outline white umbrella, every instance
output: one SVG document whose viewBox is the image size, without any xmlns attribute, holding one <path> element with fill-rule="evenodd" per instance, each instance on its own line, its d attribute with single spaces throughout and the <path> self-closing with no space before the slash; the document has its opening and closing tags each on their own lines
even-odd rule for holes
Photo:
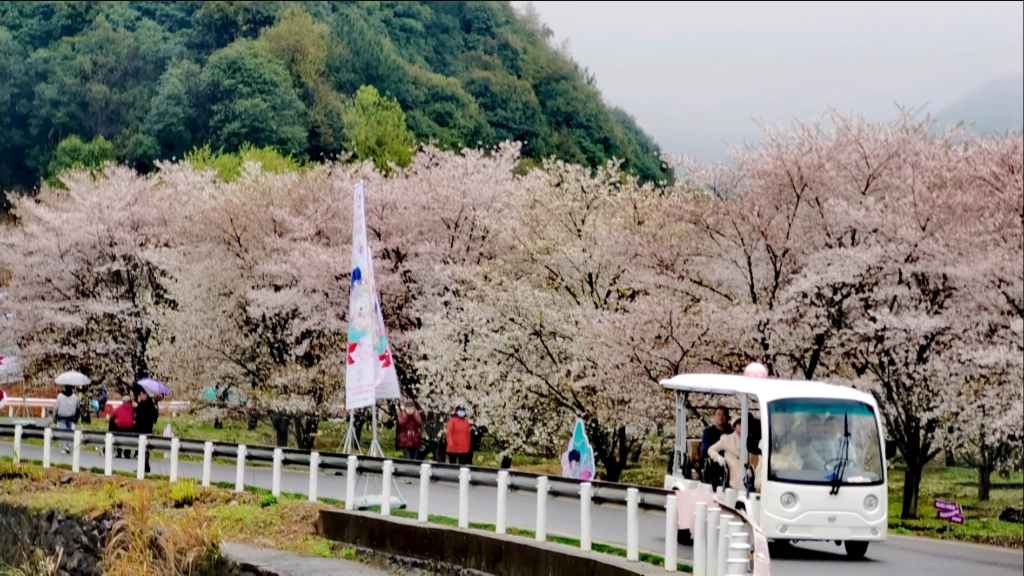
<svg viewBox="0 0 1024 576">
<path fill-rule="evenodd" d="M 80 387 L 90 384 L 91 380 L 83 374 L 76 371 L 72 370 L 60 374 L 55 380 L 56 384 L 69 386 Z"/>
</svg>

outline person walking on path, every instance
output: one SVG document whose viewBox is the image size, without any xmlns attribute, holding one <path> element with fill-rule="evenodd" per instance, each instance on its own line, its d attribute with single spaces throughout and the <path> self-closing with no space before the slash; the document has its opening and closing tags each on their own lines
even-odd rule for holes
<svg viewBox="0 0 1024 576">
<path fill-rule="evenodd" d="M 403 458 L 409 460 L 418 460 L 422 436 L 422 419 L 415 406 L 415 402 L 411 399 L 406 399 L 403 410 L 400 414 L 398 420 L 398 443 L 403 452 Z"/>
<path fill-rule="evenodd" d="M 114 410 L 109 422 L 108 431 L 113 432 L 132 432 L 134 429 L 134 413 L 135 409 L 130 397 L 126 395 L 122 399 L 122 403 L 118 408 Z M 118 458 L 126 457 L 132 451 L 117 448 L 115 455 Z"/>
<path fill-rule="evenodd" d="M 64 390 L 59 393 L 54 406 L 53 421 L 60 428 L 66 430 L 72 430 L 75 422 L 78 418 L 80 405 L 80 401 L 78 396 L 72 386 L 65 386 Z M 69 442 L 60 442 L 60 450 L 64 453 L 69 453 L 71 448 Z"/>
<path fill-rule="evenodd" d="M 471 447 L 470 426 L 465 408 L 461 405 L 456 408 L 454 415 L 450 418 L 447 429 L 447 445 L 446 450 L 449 463 L 464 465 L 469 465 L 472 463 L 471 454 Z"/>
<path fill-rule="evenodd" d="M 143 388 L 137 386 L 136 395 L 137 400 L 135 404 L 134 417 L 134 430 L 137 434 L 151 436 L 155 425 L 159 416 L 157 408 L 153 400 Z M 150 451 L 147 446 L 145 457 L 145 471 L 147 474 L 150 470 L 149 456 Z"/>
</svg>

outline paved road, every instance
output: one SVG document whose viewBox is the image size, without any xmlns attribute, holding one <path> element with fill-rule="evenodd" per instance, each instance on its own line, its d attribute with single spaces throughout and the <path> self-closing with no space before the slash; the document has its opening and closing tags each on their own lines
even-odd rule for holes
<svg viewBox="0 0 1024 576">
<path fill-rule="evenodd" d="M 831 544 L 800 544 L 788 547 L 772 547 L 772 576 L 866 576 L 908 576 L 914 574 L 933 576 L 1019 576 L 1024 568 L 1024 552 L 981 546 L 890 535 L 888 542 L 872 544 L 865 560 L 854 561 L 847 558 L 843 549 Z M 592 540 L 625 547 L 626 534 L 623 506 L 602 505 L 592 507 Z M 549 533 L 579 537 L 579 510 L 577 501 L 550 497 L 547 515 Z M 664 551 L 664 513 L 642 510 L 639 518 L 640 548 L 661 555 Z M 530 529 L 535 527 L 536 497 L 533 493 L 511 492 L 508 496 L 508 526 Z M 429 505 L 430 513 L 456 517 L 458 512 L 458 489 L 454 484 L 435 483 L 430 486 Z M 470 518 L 472 522 L 493 523 L 496 511 L 495 488 L 473 487 L 470 496 Z M 318 480 L 319 496 L 344 500 L 345 480 L 343 476 L 322 474 Z M 286 469 L 282 475 L 282 491 L 307 494 L 309 471 Z M 247 485 L 270 489 L 272 478 L 270 468 L 249 467 L 245 479 Z M 418 480 L 398 480 L 398 487 L 410 510 L 418 510 Z M 235 466 L 214 465 L 212 472 L 213 482 L 235 482 Z M 202 463 L 181 462 L 178 469 L 181 477 L 201 478 Z M 363 478 L 357 488 L 357 495 L 379 492 L 379 478 Z M 90 449 L 82 453 L 81 465 L 85 468 L 103 466 L 103 458 Z M 23 458 L 41 461 L 42 449 L 37 446 L 23 446 Z M 151 462 L 153 473 L 167 476 L 168 461 L 154 458 Z M 135 471 L 136 461 L 114 459 L 115 469 Z M 53 463 L 70 464 L 71 458 L 53 449 Z M 690 547 L 678 546 L 681 562 L 693 557 Z M 11 443 L 1 442 L 0 455 L 11 455 Z"/>
</svg>

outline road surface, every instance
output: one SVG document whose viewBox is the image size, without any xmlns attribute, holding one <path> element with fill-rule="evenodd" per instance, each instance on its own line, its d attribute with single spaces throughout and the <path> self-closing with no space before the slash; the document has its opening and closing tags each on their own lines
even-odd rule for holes
<svg viewBox="0 0 1024 576">
<path fill-rule="evenodd" d="M 920 574 L 932 576 L 1019 576 L 1024 570 L 1024 552 L 991 547 L 894 535 L 890 535 L 886 543 L 872 543 L 864 560 L 850 560 L 843 549 L 832 543 L 803 543 L 787 547 L 772 547 L 772 576 L 906 576 Z M 592 540 L 625 548 L 626 534 L 625 511 L 623 505 L 592 506 Z M 579 506 L 577 501 L 560 498 L 549 498 L 547 514 L 549 534 L 579 537 Z M 664 513 L 641 510 L 639 518 L 639 544 L 641 549 L 660 555 L 664 555 Z M 529 529 L 535 528 L 536 494 L 524 492 L 510 492 L 507 501 L 508 526 Z M 474 485 L 470 494 L 470 522 L 494 524 L 496 511 L 496 489 Z M 429 492 L 429 513 L 454 517 L 458 516 L 458 486 L 453 484 L 432 483 Z M 282 492 L 308 494 L 309 470 L 285 469 L 282 474 Z M 344 476 L 321 474 L 318 480 L 318 496 L 343 500 L 345 492 Z M 245 484 L 270 490 L 272 479 L 271 468 L 251 467 L 246 468 Z M 417 480 L 398 479 L 397 487 L 411 510 L 418 510 L 419 489 Z M 235 466 L 213 465 L 211 481 L 235 483 Z M 82 451 L 81 466 L 85 469 L 104 466 L 103 458 L 92 447 Z M 179 476 L 201 479 L 202 463 L 181 461 L 179 465 Z M 372 477 L 361 478 L 356 495 L 379 493 L 380 479 Z M 22 450 L 24 459 L 42 461 L 42 447 L 25 445 Z M 153 457 L 151 464 L 153 474 L 166 476 L 169 472 L 169 462 Z M 137 460 L 114 459 L 115 470 L 136 471 Z M 62 454 L 55 446 L 51 453 L 54 464 L 71 464 L 71 456 Z M 678 552 L 681 563 L 693 556 L 690 547 L 679 545 Z M 0 441 L 0 456 L 12 454 L 12 443 Z"/>
</svg>

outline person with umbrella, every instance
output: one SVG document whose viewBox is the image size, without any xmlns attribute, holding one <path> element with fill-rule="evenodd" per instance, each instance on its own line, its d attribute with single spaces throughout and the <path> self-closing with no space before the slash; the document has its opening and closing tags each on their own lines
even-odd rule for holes
<svg viewBox="0 0 1024 576">
<path fill-rule="evenodd" d="M 159 416 L 158 408 L 152 396 L 159 395 L 169 396 L 170 392 L 163 383 L 150 378 L 146 378 L 139 381 L 134 388 L 134 395 L 136 399 L 134 403 L 135 408 L 134 417 L 134 432 L 141 435 L 151 436 Z M 145 472 L 150 473 L 149 450 L 147 447 L 145 458 Z"/>
<path fill-rule="evenodd" d="M 64 385 L 64 390 L 59 393 L 55 402 L 53 416 L 53 421 L 60 429 L 72 430 L 75 422 L 79 418 L 80 400 L 75 392 L 75 388 L 87 385 L 90 381 L 87 377 L 76 371 L 69 371 L 58 376 L 54 381 L 59 385 Z M 60 450 L 65 454 L 71 452 L 71 444 L 65 441 L 60 443 Z"/>
</svg>

